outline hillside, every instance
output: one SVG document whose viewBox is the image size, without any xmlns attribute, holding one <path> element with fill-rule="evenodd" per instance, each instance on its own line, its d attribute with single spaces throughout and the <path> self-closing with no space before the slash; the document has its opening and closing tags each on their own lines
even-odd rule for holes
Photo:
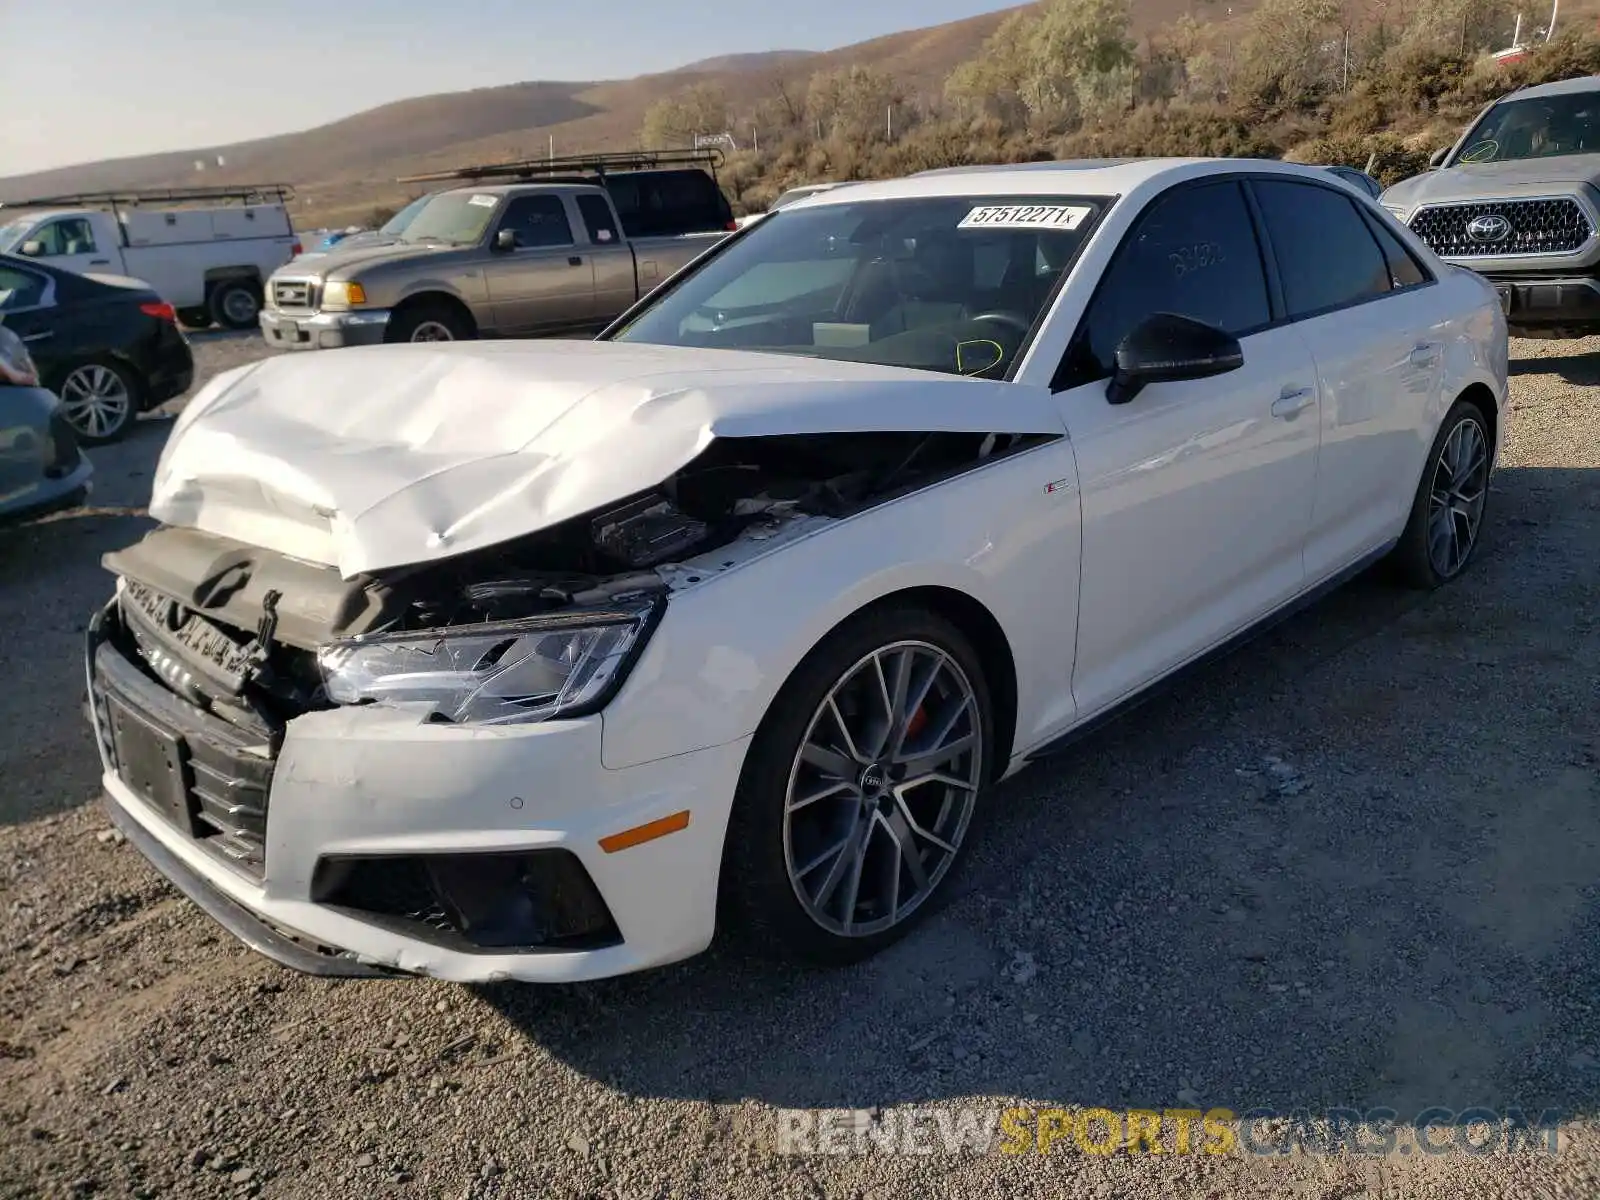
<svg viewBox="0 0 1600 1200">
<path fill-rule="evenodd" d="M 973 55 L 1012 9 L 940 25 L 894 34 L 826 52 L 770 51 L 722 56 L 630 80 L 591 82 L 534 82 L 421 97 L 389 104 L 310 130 L 246 142 L 86 164 L 0 179 L 0 200 L 67 191 L 196 183 L 195 160 L 223 156 L 226 166 L 205 171 L 205 183 L 280 180 L 296 183 L 302 193 L 297 208 L 304 220 L 333 215 L 358 220 L 361 207 L 405 198 L 392 181 L 397 176 L 474 162 L 547 153 L 553 137 L 558 154 L 634 147 L 645 111 L 657 101 L 695 82 L 721 87 L 736 111 L 772 95 L 779 84 L 799 92 L 813 72 L 864 64 L 892 73 L 913 98 L 937 96 L 950 70 Z M 1159 28 L 1191 8 L 1190 0 L 1134 0 L 1134 30 L 1142 33 Z"/>
</svg>

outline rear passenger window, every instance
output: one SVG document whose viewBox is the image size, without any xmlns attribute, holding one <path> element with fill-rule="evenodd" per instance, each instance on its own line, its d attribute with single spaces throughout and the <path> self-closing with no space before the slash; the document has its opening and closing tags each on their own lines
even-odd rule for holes
<svg viewBox="0 0 1600 1200">
<path fill-rule="evenodd" d="M 1390 268 L 1366 223 L 1349 198 L 1329 188 L 1290 181 L 1259 179 L 1252 182 L 1279 267 L 1290 319 L 1302 318 L 1360 302 L 1391 291 Z"/>
<path fill-rule="evenodd" d="M 1071 352 L 1063 386 L 1071 387 L 1111 375 L 1117 345 L 1136 326 L 1155 313 L 1172 313 L 1198 320 L 1237 337 L 1270 324 L 1271 313 L 1266 279 L 1255 231 L 1239 184 L 1229 181 L 1175 189 L 1156 201 L 1139 221 L 1118 250 L 1089 307 Z"/>
<path fill-rule="evenodd" d="M 600 196 L 591 193 L 579 195 L 577 199 L 578 208 L 583 219 L 591 242 L 598 244 L 614 244 L 619 240 L 610 206 Z"/>
<path fill-rule="evenodd" d="M 1398 289 L 1417 285 L 1428 281 L 1428 275 L 1409 250 L 1402 245 L 1398 238 L 1374 218 L 1368 217 L 1366 223 L 1379 244 L 1387 263 L 1393 288 Z"/>
</svg>

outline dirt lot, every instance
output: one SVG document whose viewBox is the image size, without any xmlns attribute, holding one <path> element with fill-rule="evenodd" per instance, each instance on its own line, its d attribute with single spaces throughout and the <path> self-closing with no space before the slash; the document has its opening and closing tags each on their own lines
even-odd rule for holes
<svg viewBox="0 0 1600 1200">
<path fill-rule="evenodd" d="M 98 763 L 80 712 L 80 630 L 108 586 L 98 555 L 133 538 L 165 425 L 150 421 L 127 444 L 99 453 L 98 508 L 0 536 L 0 998 L 0 1195 L 585 1197 L 1264 1196 L 1593 1196 L 1600 1192 L 1600 396 L 1600 344 L 1516 345 L 1515 422 L 1477 566 L 1459 585 L 1422 599 L 1366 577 L 1052 765 L 1029 771 L 990 798 L 996 813 L 951 904 L 890 955 L 847 973 L 791 973 L 715 955 L 647 976 L 576 988 L 464 988 L 423 981 L 330 983 L 297 976 L 241 949 L 114 837 L 95 802 Z M 1408 1138 L 1383 1156 L 1089 1155 L 1062 1143 L 1051 1155 L 780 1156 L 774 1130 L 776 1108 L 1012 1104 L 1301 1110 L 1550 1107 L 1568 1116 L 1558 1153 L 1412 1155 Z M 202 376 L 262 352 L 255 338 L 197 338 Z"/>
</svg>

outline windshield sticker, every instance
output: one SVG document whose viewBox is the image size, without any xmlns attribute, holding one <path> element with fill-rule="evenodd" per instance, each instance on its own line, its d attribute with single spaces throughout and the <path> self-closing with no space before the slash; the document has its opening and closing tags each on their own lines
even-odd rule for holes
<svg viewBox="0 0 1600 1200">
<path fill-rule="evenodd" d="M 493 208 L 497 202 L 497 198 L 492 195 L 473 195 L 468 201 L 469 205 Z"/>
<path fill-rule="evenodd" d="M 973 208 L 958 224 L 957 228 L 1005 228 L 1010 229 L 1043 228 L 1074 230 L 1091 214 L 1092 209 L 1086 206 L 1037 205 L 1007 205 L 1003 206 L 981 206 Z"/>
</svg>

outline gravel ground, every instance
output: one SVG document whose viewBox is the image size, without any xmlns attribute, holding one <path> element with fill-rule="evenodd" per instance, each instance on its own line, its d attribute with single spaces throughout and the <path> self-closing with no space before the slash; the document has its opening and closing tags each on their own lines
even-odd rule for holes
<svg viewBox="0 0 1600 1200">
<path fill-rule="evenodd" d="M 95 803 L 97 760 L 80 712 L 83 617 L 108 589 L 98 556 L 134 538 L 164 424 L 146 422 L 126 444 L 99 452 L 96 508 L 0 535 L 0 911 L 0 1195 L 585 1197 L 1266 1196 L 1596 1196 L 1600 1183 L 1600 408 L 1600 343 L 1515 344 L 1515 421 L 1476 569 L 1455 587 L 1422 599 L 1366 577 L 1062 758 L 1000 788 L 958 895 L 909 940 L 865 967 L 804 974 L 712 955 L 654 974 L 583 987 L 470 989 L 427 981 L 325 982 L 294 975 L 244 950 L 171 889 L 112 831 Z M 1388 1106 L 1406 1120 L 1428 1106 L 1558 1108 L 1567 1119 L 1558 1153 L 1411 1155 L 1408 1136 L 1387 1155 L 1088 1155 L 1064 1142 L 1051 1154 L 780 1155 L 776 1109 L 883 1107 L 892 1122 L 914 1109 L 1010 1104 L 1297 1111 Z M 200 378 L 265 352 L 255 337 L 197 336 Z"/>
</svg>

